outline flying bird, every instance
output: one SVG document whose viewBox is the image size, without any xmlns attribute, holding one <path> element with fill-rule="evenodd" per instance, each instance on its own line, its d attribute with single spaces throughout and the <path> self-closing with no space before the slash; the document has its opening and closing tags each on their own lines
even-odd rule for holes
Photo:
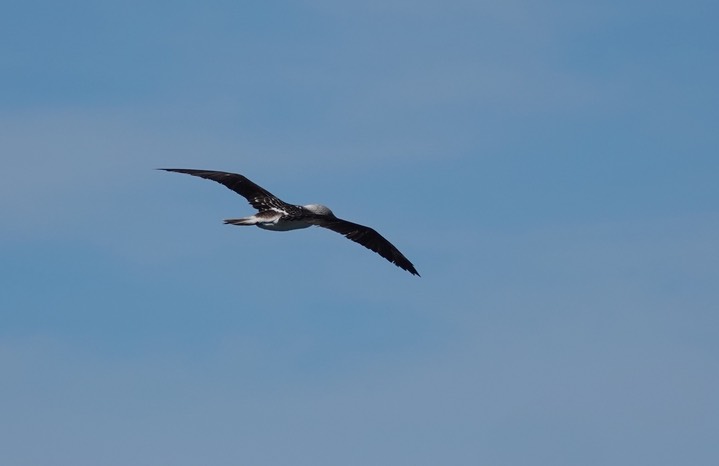
<svg viewBox="0 0 719 466">
<path fill-rule="evenodd" d="M 241 218 L 225 219 L 224 223 L 238 226 L 253 225 L 266 230 L 285 231 L 306 228 L 314 225 L 332 230 L 373 251 L 392 263 L 414 275 L 420 276 L 412 263 L 392 244 L 372 228 L 337 218 L 328 207 L 319 204 L 299 205 L 288 204 L 242 175 L 227 172 L 191 169 L 173 169 L 163 168 L 164 171 L 188 174 L 220 183 L 245 198 L 253 208 L 259 210 L 256 214 Z"/>
</svg>

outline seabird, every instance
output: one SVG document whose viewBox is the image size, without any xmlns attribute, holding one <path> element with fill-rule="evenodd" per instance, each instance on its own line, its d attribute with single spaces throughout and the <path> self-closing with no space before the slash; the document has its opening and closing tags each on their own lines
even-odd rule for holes
<svg viewBox="0 0 719 466">
<path fill-rule="evenodd" d="M 246 198 L 252 207 L 258 210 L 256 214 L 241 218 L 225 219 L 224 223 L 238 226 L 253 225 L 263 229 L 277 231 L 286 231 L 305 228 L 312 226 L 319 226 L 339 233 L 351 240 L 375 252 L 392 263 L 414 275 L 420 276 L 412 263 L 392 244 L 372 228 L 344 220 L 335 216 L 329 208 L 321 204 L 298 205 L 288 204 L 242 175 L 228 172 L 190 169 L 173 169 L 163 168 L 164 171 L 188 174 L 217 182 Z"/>
</svg>

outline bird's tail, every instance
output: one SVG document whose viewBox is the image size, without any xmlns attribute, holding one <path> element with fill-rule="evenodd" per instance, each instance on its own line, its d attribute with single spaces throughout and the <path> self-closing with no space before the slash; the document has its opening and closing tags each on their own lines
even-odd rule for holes
<svg viewBox="0 0 719 466">
<path fill-rule="evenodd" d="M 240 226 L 257 225 L 257 220 L 254 215 L 249 217 L 238 218 L 232 219 L 225 219 L 223 223 Z"/>
</svg>

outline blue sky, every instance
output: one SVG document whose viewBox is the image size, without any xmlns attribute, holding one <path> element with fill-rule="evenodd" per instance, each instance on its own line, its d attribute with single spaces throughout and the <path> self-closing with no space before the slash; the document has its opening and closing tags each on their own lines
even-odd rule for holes
<svg viewBox="0 0 719 466">
<path fill-rule="evenodd" d="M 5 1 L 0 18 L 0 372 L 0 463 L 11 465 L 395 465 L 399 464 L 714 465 L 719 461 L 719 313 L 718 271 L 719 74 L 716 2 L 408 1 L 75 1 Z M 413 261 L 423 278 L 413 277 L 337 234 L 317 229 L 278 233 L 222 225 L 222 219 L 252 212 L 244 199 L 209 181 L 152 170 L 158 167 L 202 168 L 240 172 L 289 202 L 327 204 L 341 217 L 377 228 Z"/>
</svg>

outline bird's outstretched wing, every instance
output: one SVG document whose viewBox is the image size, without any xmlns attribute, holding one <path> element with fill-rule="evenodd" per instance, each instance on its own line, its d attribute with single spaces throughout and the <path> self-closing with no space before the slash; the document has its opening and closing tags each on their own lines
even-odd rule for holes
<svg viewBox="0 0 719 466">
<path fill-rule="evenodd" d="M 331 230 L 341 234 L 353 241 L 375 252 L 392 263 L 414 275 L 420 276 L 411 262 L 392 244 L 375 230 L 368 227 L 337 218 L 321 220 L 317 225 Z"/>
<path fill-rule="evenodd" d="M 272 210 L 291 215 L 295 213 L 306 213 L 306 209 L 286 203 L 275 196 L 268 191 L 241 175 L 227 172 L 190 169 L 171 169 L 163 168 L 164 171 L 188 174 L 217 182 L 246 198 L 253 207 L 260 211 Z M 375 252 L 392 263 L 414 275 L 419 275 L 412 263 L 393 245 L 376 231 L 368 227 L 331 216 L 331 217 L 317 217 L 313 224 L 335 231 Z"/>
<path fill-rule="evenodd" d="M 216 171 L 189 169 L 174 169 L 162 168 L 164 171 L 188 174 L 217 182 L 246 198 L 251 205 L 256 209 L 260 211 L 269 210 L 277 210 L 286 211 L 292 206 L 279 199 L 271 193 L 240 174 Z"/>
</svg>

